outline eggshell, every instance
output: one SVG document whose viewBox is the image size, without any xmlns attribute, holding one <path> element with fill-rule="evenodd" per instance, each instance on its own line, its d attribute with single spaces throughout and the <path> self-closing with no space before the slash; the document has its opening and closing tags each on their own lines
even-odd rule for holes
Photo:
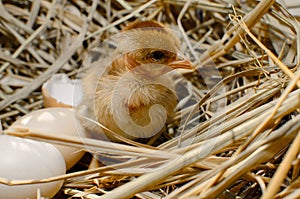
<svg viewBox="0 0 300 199">
<path fill-rule="evenodd" d="M 5 135 L 0 135 L 0 156 L 1 160 L 0 169 L 0 177 L 10 180 L 36 180 L 45 179 L 56 176 L 62 175 L 66 173 L 65 162 L 61 154 L 52 144 Z M 52 198 L 61 188 L 63 181 L 54 181 L 54 182 L 35 184 L 31 184 L 11 186 L 0 184 L 0 199 L 24 199 L 26 198 L 33 199 L 37 197 L 37 190 L 40 189 L 40 194 L 44 197 Z"/>
<path fill-rule="evenodd" d="M 46 107 L 65 107 L 69 108 L 74 107 L 80 103 L 82 96 L 81 84 L 81 80 L 80 79 L 76 79 L 72 80 L 65 74 L 54 74 L 48 81 L 43 84 L 42 89 L 43 99 L 45 108 Z"/>
<path fill-rule="evenodd" d="M 57 107 L 53 108 L 47 108 L 34 111 L 20 118 L 11 125 L 8 130 L 12 131 L 17 128 L 21 126 L 22 127 L 31 128 L 41 132 L 51 133 L 57 135 L 66 135 L 78 137 L 79 136 L 84 136 L 84 131 L 79 122 L 76 118 L 74 110 L 70 108 L 62 108 Z M 67 169 L 70 169 L 72 167 L 81 159 L 85 152 L 76 147 L 72 147 L 55 144 L 54 146 L 61 152 L 66 162 Z"/>
</svg>

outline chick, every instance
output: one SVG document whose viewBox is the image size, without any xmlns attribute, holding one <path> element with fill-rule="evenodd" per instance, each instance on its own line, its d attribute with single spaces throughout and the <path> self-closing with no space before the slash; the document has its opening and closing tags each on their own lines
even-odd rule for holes
<svg viewBox="0 0 300 199">
<path fill-rule="evenodd" d="M 101 139 L 105 136 L 112 141 L 120 141 L 112 132 L 132 140 L 140 138 L 149 138 L 162 131 L 166 123 L 170 121 L 174 116 L 174 110 L 178 101 L 174 89 L 174 83 L 170 76 L 169 72 L 177 68 L 193 69 L 191 62 L 182 58 L 178 55 L 179 49 L 179 41 L 173 34 L 160 23 L 153 21 L 143 21 L 141 22 L 135 22 L 129 25 L 121 32 L 115 52 L 106 64 L 104 61 L 96 62 L 82 79 L 83 83 L 83 92 L 84 96 L 82 102 L 77 108 L 82 126 L 86 129 L 90 137 Z"/>
</svg>

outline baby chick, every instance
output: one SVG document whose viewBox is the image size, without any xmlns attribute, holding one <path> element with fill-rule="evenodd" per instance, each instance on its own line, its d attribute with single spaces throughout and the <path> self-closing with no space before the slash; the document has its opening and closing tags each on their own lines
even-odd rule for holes
<svg viewBox="0 0 300 199">
<path fill-rule="evenodd" d="M 139 138 L 149 138 L 160 132 L 164 127 L 167 122 L 171 120 L 174 115 L 174 110 L 178 102 L 174 89 L 174 83 L 170 77 L 169 72 L 177 68 L 189 69 L 193 68 L 191 62 L 182 58 L 178 55 L 179 49 L 179 41 L 173 34 L 160 23 L 153 21 L 142 21 L 133 23 L 127 26 L 120 34 L 115 52 L 108 62 L 100 61 L 95 63 L 83 78 L 83 88 L 84 96 L 82 102 L 77 108 L 82 126 L 86 129 L 90 137 L 103 139 L 103 134 L 112 141 L 120 141 L 112 132 L 129 139 L 135 140 Z"/>
</svg>

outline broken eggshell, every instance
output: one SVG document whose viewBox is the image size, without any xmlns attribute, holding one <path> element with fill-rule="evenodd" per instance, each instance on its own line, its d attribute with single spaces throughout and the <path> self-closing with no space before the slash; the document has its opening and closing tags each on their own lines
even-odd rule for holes
<svg viewBox="0 0 300 199">
<path fill-rule="evenodd" d="M 81 79 L 76 79 L 72 80 L 65 74 L 54 74 L 48 81 L 43 84 L 42 89 L 43 98 L 45 107 L 65 107 L 69 108 L 77 106 L 80 102 L 82 97 L 81 83 Z"/>
</svg>

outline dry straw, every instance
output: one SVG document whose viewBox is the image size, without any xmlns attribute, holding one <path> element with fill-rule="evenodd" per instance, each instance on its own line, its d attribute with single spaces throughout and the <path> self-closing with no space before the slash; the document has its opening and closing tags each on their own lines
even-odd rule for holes
<svg viewBox="0 0 300 199">
<path fill-rule="evenodd" d="M 298 114 L 300 105 L 299 79 L 300 43 L 299 22 L 281 5 L 273 0 L 251 1 L 222 1 L 170 0 L 134 1 L 115 0 L 101 1 L 64 0 L 8 1 L 0 1 L 0 72 L 0 118 L 5 129 L 19 117 L 34 110 L 42 108 L 41 85 L 54 74 L 60 72 L 68 74 L 72 78 L 76 78 L 91 51 L 102 41 L 117 33 L 121 27 L 135 20 L 159 20 L 177 31 L 181 37 L 183 53 L 195 63 L 197 71 L 190 73 L 183 73 L 174 77 L 177 85 L 183 87 L 176 120 L 168 126 L 168 131 L 162 135 L 165 139 L 150 140 L 155 146 L 123 139 L 127 144 L 108 143 L 104 141 L 85 138 L 79 139 L 63 135 L 57 136 L 42 133 L 34 129 L 19 129 L 15 132 L 5 132 L 8 134 L 71 146 L 76 146 L 112 162 L 88 168 L 89 158 L 81 160 L 76 168 L 64 175 L 46 179 L 24 180 L 0 178 L 0 183 L 14 185 L 48 182 L 65 179 L 64 186 L 55 198 L 79 197 L 92 199 L 113 198 L 220 198 L 286 198 L 300 198 L 299 181 L 300 163 L 299 158 L 300 140 L 299 136 L 300 118 Z"/>
</svg>

